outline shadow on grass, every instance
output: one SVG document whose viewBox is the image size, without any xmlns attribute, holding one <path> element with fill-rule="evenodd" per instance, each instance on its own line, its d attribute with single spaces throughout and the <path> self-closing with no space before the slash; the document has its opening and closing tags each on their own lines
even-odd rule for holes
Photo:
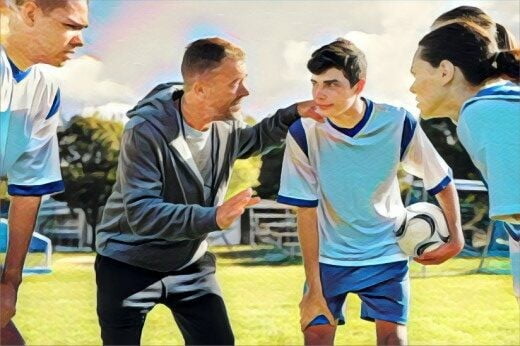
<svg viewBox="0 0 520 346">
<path fill-rule="evenodd" d="M 254 266 L 278 266 L 301 265 L 302 263 L 301 257 L 297 256 L 291 256 L 279 249 L 273 248 L 258 248 L 254 247 L 245 249 L 241 248 L 239 249 L 232 247 L 222 247 L 217 250 L 213 249 L 212 250 L 218 258 L 218 265 L 231 265 Z"/>
</svg>

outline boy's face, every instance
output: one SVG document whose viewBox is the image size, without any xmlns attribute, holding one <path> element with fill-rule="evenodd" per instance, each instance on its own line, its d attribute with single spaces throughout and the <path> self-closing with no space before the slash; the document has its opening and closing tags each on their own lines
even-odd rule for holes
<svg viewBox="0 0 520 346">
<path fill-rule="evenodd" d="M 313 74 L 311 79 L 313 98 L 318 108 L 317 112 L 329 117 L 336 117 L 346 112 L 354 103 L 356 98 L 360 91 L 357 84 L 352 86 L 348 79 L 344 76 L 342 71 L 336 68 L 331 68 L 318 75 Z"/>
</svg>

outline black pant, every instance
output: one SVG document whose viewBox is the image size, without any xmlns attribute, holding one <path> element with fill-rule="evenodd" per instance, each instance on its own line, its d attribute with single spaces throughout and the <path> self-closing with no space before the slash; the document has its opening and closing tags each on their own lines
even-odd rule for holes
<svg viewBox="0 0 520 346">
<path fill-rule="evenodd" d="M 223 300 L 220 295 L 220 290 L 215 278 L 215 258 L 213 254 L 207 252 L 201 259 L 182 270 L 164 273 L 152 271 L 129 265 L 98 254 L 95 264 L 97 289 L 97 310 L 103 345 L 140 345 L 141 334 L 147 314 L 156 304 L 161 303 L 169 307 L 186 343 L 190 345 L 229 345 L 234 344 L 234 338 Z"/>
</svg>

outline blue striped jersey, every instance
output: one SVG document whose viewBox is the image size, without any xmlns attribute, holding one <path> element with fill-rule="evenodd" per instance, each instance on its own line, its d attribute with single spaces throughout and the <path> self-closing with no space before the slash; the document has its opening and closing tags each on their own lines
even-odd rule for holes
<svg viewBox="0 0 520 346">
<path fill-rule="evenodd" d="M 8 57 L 4 48 L 0 45 L 0 177 L 7 177 L 9 195 L 30 195 L 35 196 L 55 193 L 62 191 L 64 187 L 61 176 L 60 167 L 58 141 L 56 132 L 59 120 L 60 91 L 56 84 L 47 79 L 37 65 L 25 71 L 20 70 Z"/>
<path fill-rule="evenodd" d="M 435 150 L 413 116 L 404 109 L 363 99 L 366 103 L 366 111 L 361 121 L 352 129 L 340 128 L 330 121 L 319 123 L 309 119 L 300 119 L 291 126 L 287 137 L 278 202 L 301 207 L 317 207 L 320 256 L 320 263 L 347 266 L 361 266 L 394 262 L 408 259 L 398 247 L 394 233 L 404 219 L 405 211 L 401 198 L 397 174 L 400 164 L 410 173 L 423 179 L 425 186 L 432 196 L 443 190 L 451 181 L 451 170 Z"/>
</svg>

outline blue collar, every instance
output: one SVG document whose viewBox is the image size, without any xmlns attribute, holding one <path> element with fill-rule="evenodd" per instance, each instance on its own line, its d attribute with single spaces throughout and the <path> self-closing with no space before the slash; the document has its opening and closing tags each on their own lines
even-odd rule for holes
<svg viewBox="0 0 520 346">
<path fill-rule="evenodd" d="M 354 127 L 350 128 L 343 128 L 338 126 L 328 119 L 327 120 L 330 125 L 337 130 L 346 135 L 350 137 L 353 137 L 359 133 L 364 126 L 365 126 L 369 119 L 373 109 L 373 103 L 369 100 L 362 98 L 366 105 L 366 108 L 363 117 Z"/>
<path fill-rule="evenodd" d="M 518 96 L 519 90 L 518 92 L 518 88 L 514 83 L 510 82 L 506 83 L 492 86 L 485 88 L 479 91 L 474 97 L 478 97 L 495 95 L 506 96 Z"/>
<path fill-rule="evenodd" d="M 517 100 L 520 96 L 520 91 L 519 86 L 511 82 L 507 82 L 507 83 L 495 85 L 482 89 L 473 97 L 466 101 L 461 108 L 460 113 L 461 113 L 470 105 L 480 100 L 480 97 L 487 97 L 491 96 L 492 98 L 499 99 Z"/>
<path fill-rule="evenodd" d="M 13 77 L 18 83 L 20 82 L 30 73 L 31 69 L 31 68 L 28 69 L 24 71 L 20 70 L 14 63 L 6 54 L 6 56 L 9 62 L 12 71 Z"/>
</svg>

